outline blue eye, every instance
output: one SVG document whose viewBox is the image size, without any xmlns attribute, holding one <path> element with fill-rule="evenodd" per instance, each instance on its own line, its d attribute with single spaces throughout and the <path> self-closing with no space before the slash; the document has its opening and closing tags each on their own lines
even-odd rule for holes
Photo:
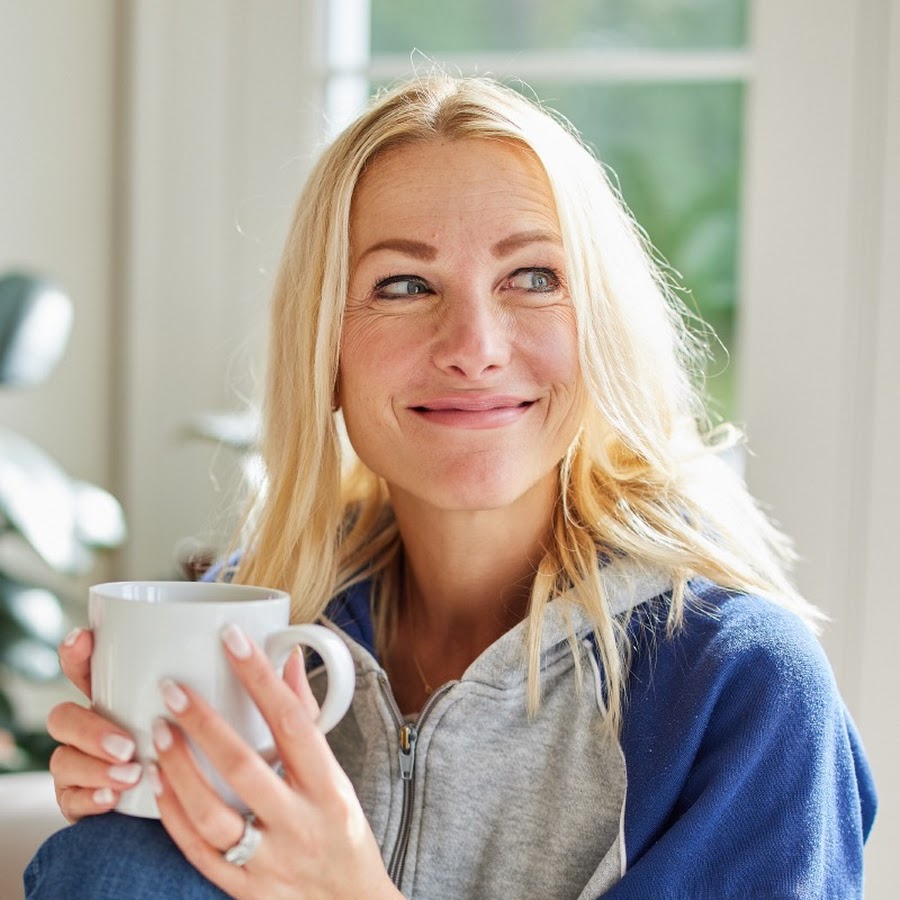
<svg viewBox="0 0 900 900">
<path fill-rule="evenodd" d="M 520 269 L 513 273 L 509 283 L 512 288 L 541 293 L 551 292 L 558 289 L 560 285 L 559 279 L 552 270 L 543 268 L 536 268 L 532 269 Z"/>
<path fill-rule="evenodd" d="M 422 279 L 413 276 L 399 275 L 382 280 L 375 285 L 374 292 L 378 297 L 389 298 L 405 298 L 430 293 L 430 288 Z"/>
</svg>

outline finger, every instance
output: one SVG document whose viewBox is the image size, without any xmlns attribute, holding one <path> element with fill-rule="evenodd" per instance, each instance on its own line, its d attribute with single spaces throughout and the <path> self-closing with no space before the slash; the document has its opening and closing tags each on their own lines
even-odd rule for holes
<svg viewBox="0 0 900 900">
<path fill-rule="evenodd" d="M 305 711 L 315 720 L 319 714 L 319 707 L 310 687 L 306 675 L 304 658 L 299 646 L 296 651 L 290 654 L 284 668 L 283 678 L 286 683 L 300 700 Z"/>
<path fill-rule="evenodd" d="M 93 635 L 89 629 L 81 628 L 75 628 L 63 639 L 58 648 L 60 663 L 63 673 L 87 698 L 91 699 L 91 675 L 90 660 L 93 647 Z"/>
<path fill-rule="evenodd" d="M 142 775 L 140 763 L 110 763 L 87 755 L 73 747 L 63 745 L 56 748 L 50 758 L 49 768 L 53 777 L 56 799 L 61 811 L 68 821 L 74 822 L 83 817 L 109 811 L 117 804 L 122 791 L 135 785 Z"/>
<path fill-rule="evenodd" d="M 179 726 L 238 795 L 245 805 L 250 808 L 264 821 L 271 821 L 277 817 L 283 817 L 285 808 L 298 799 L 255 749 L 250 746 L 204 699 L 183 685 L 166 680 L 162 685 L 163 699 Z M 291 696 L 289 689 L 275 678 L 281 689 Z M 180 794 L 181 803 L 187 807 L 185 797 Z"/>
<path fill-rule="evenodd" d="M 48 733 L 59 743 L 72 746 L 90 756 L 96 757 L 109 763 L 127 763 L 133 759 L 136 748 L 135 742 L 128 733 L 98 713 L 72 702 L 64 702 L 53 707 L 48 715 L 47 724 Z"/>
<path fill-rule="evenodd" d="M 278 678 L 265 654 L 235 625 L 228 625 L 223 631 L 223 638 L 231 665 L 271 729 L 283 765 L 313 795 L 332 784 L 334 779 L 341 771 L 323 735 L 316 726 L 314 716 L 310 715 L 291 690 Z"/>
<path fill-rule="evenodd" d="M 66 789 L 76 787 L 96 789 L 103 788 L 119 791 L 134 786 L 141 777 L 142 767 L 138 762 L 109 764 L 103 760 L 88 755 L 71 746 L 60 746 L 55 749 L 49 761 L 49 768 L 58 789 Z"/>
<path fill-rule="evenodd" d="M 57 791 L 57 803 L 64 817 L 71 823 L 75 822 L 87 816 L 96 815 L 108 812 L 113 809 L 120 799 L 120 792 L 109 788 L 89 788 L 71 787 Z"/>
<path fill-rule="evenodd" d="M 210 844 L 196 828 L 179 799 L 166 773 L 151 763 L 147 767 L 148 779 L 153 787 L 162 823 L 169 835 L 190 863 L 209 880 L 227 892 L 230 897 L 250 896 L 248 881 L 250 876 L 245 867 L 239 867 L 225 861 L 220 850 Z M 241 818 L 236 836 L 229 846 L 237 843 L 243 831 L 243 822 Z"/>
<path fill-rule="evenodd" d="M 152 728 L 154 742 L 158 756 L 158 769 L 164 772 L 169 789 L 165 797 L 166 802 L 176 803 L 190 822 L 191 828 L 199 834 L 205 842 L 223 852 L 238 841 L 243 830 L 243 818 L 222 800 L 198 765 L 182 733 L 164 719 L 159 718 L 154 721 Z M 163 808 L 158 797 L 161 813 Z M 154 784 L 154 790 L 161 784 Z"/>
</svg>

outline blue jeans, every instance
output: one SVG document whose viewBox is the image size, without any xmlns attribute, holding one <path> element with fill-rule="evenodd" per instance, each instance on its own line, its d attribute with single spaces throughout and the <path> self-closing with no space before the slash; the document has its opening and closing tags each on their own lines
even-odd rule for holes
<svg viewBox="0 0 900 900">
<path fill-rule="evenodd" d="M 212 884 L 188 862 L 158 821 L 112 813 L 88 817 L 54 834 L 43 844 L 24 872 L 26 900 L 169 900 L 220 900 L 229 896 Z"/>
</svg>

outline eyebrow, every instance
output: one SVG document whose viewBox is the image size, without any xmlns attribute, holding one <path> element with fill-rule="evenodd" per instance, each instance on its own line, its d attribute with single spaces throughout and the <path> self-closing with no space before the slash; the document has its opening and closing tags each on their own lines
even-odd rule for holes
<svg viewBox="0 0 900 900">
<path fill-rule="evenodd" d="M 504 258 L 522 247 L 537 243 L 552 243 L 557 245 L 561 243 L 560 235 L 552 231 L 541 229 L 536 229 L 512 234 L 498 241 L 491 249 L 492 255 L 497 258 Z M 421 260 L 432 261 L 438 256 L 437 247 L 421 241 L 399 238 L 388 238 L 370 246 L 358 257 L 361 259 L 374 252 L 386 250 L 394 251 Z"/>
<path fill-rule="evenodd" d="M 515 233 L 502 239 L 493 246 L 492 253 L 495 257 L 500 258 L 507 256 L 521 248 L 536 243 L 551 243 L 561 245 L 561 237 L 553 231 L 541 229 L 536 229 Z"/>
<path fill-rule="evenodd" d="M 372 253 L 383 250 L 391 250 L 419 259 L 431 261 L 437 257 L 437 250 L 434 246 L 420 241 L 397 238 L 390 238 L 378 242 L 370 246 L 360 254 L 359 260 Z"/>
</svg>

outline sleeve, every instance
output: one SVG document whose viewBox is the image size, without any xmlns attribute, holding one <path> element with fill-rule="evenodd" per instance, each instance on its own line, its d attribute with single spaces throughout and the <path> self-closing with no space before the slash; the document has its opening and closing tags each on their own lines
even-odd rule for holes
<svg viewBox="0 0 900 900">
<path fill-rule="evenodd" d="M 226 559 L 217 559 L 202 575 L 199 580 L 202 582 L 214 582 L 222 580 L 227 582 L 231 581 L 239 563 L 241 556 L 241 552 L 237 551 Z"/>
<path fill-rule="evenodd" d="M 652 898 L 740 898 L 846 900 L 862 896 L 862 847 L 874 818 L 875 802 L 871 775 L 855 730 L 837 690 L 831 670 L 817 641 L 793 615 L 759 599 L 736 614 L 725 609 L 715 624 L 699 630 L 700 637 L 680 640 L 676 649 L 659 649 L 660 659 L 647 683 L 652 686 L 632 703 L 640 723 L 632 737 L 652 746 L 625 755 L 629 768 L 629 803 L 638 806 L 625 821 L 629 864 L 621 881 L 603 896 L 608 900 L 644 900 Z"/>
</svg>

